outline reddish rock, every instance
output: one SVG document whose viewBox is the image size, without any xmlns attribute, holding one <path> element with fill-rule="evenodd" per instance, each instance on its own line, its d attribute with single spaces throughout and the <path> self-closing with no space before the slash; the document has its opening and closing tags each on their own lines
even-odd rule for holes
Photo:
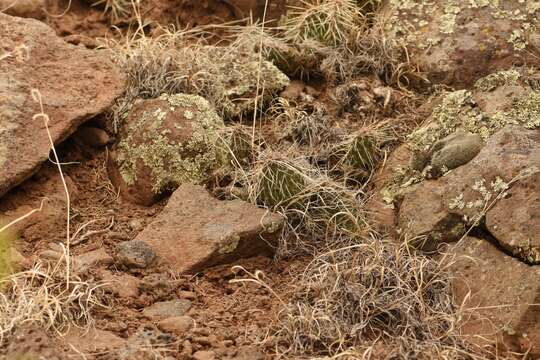
<svg viewBox="0 0 540 360">
<path fill-rule="evenodd" d="M 178 317 L 182 316 L 190 310 L 191 306 L 191 302 L 189 300 L 181 299 L 180 300 L 176 300 L 157 302 L 143 310 L 142 313 L 145 317 L 155 320 L 162 320 L 162 319 Z"/>
<path fill-rule="evenodd" d="M 188 331 L 192 329 L 195 324 L 195 322 L 191 317 L 187 316 L 179 316 L 177 317 L 172 317 L 159 321 L 157 325 L 159 329 L 165 332 L 173 334 L 180 337 L 184 336 Z"/>
<path fill-rule="evenodd" d="M 106 131 L 98 128 L 86 126 L 82 126 L 77 129 L 75 135 L 76 139 L 86 145 L 95 148 L 101 148 L 111 143 L 112 141 L 111 137 L 107 133 Z"/>
<path fill-rule="evenodd" d="M 103 248 L 98 249 L 94 250 L 78 255 L 74 257 L 74 261 L 79 270 L 83 271 L 87 271 L 92 268 L 105 267 L 111 265 L 114 261 L 113 257 Z"/>
<path fill-rule="evenodd" d="M 538 29 L 540 25 L 540 8 L 537 2 L 531 1 L 470 1 L 436 0 L 428 2 L 421 0 L 404 1 L 400 0 L 391 0 L 386 2 L 385 8 L 388 16 L 387 29 L 392 37 L 396 37 L 399 43 L 407 46 L 411 60 L 416 62 L 432 83 L 443 83 L 461 88 L 469 87 L 479 78 L 492 72 L 509 68 L 515 65 L 540 65 L 540 59 L 536 54 L 540 44 Z"/>
<path fill-rule="evenodd" d="M 133 276 L 128 274 L 122 273 L 118 275 L 114 274 L 106 270 L 102 270 L 98 273 L 98 277 L 105 282 L 104 289 L 112 293 L 120 298 L 125 299 L 135 298 L 139 296 L 139 288 L 140 280 Z"/>
<path fill-rule="evenodd" d="M 1 11 L 9 15 L 26 18 L 33 18 L 41 20 L 45 19 L 45 0 L 0 0 L 0 11 Z"/>
<path fill-rule="evenodd" d="M 456 256 L 455 261 L 451 268 L 455 274 L 454 287 L 456 303 L 464 306 L 465 322 L 462 330 L 467 339 L 481 346 L 497 346 L 498 350 L 504 349 L 522 353 L 528 351 L 532 347 L 529 355 L 535 358 L 540 355 L 540 307 L 537 302 L 540 295 L 540 268 L 526 265 L 517 259 L 507 255 L 485 240 L 468 237 L 453 247 L 451 252 Z"/>
<path fill-rule="evenodd" d="M 405 236 L 409 239 L 420 239 L 428 249 L 433 249 L 438 243 L 458 240 L 469 226 L 478 225 L 481 218 L 485 215 L 487 228 L 501 245 L 525 261 L 535 263 L 540 263 L 540 221 L 540 186 L 540 129 L 529 130 L 517 125 L 510 125 L 496 133 L 487 141 L 486 145 L 471 162 L 454 170 L 437 180 L 426 180 L 419 184 L 413 186 L 405 193 L 400 207 L 398 223 Z"/>
<path fill-rule="evenodd" d="M 0 14 L 0 106 L 0 197 L 11 188 L 19 184 L 35 172 L 39 164 L 48 159 L 51 145 L 42 118 L 33 119 L 33 115 L 40 113 L 40 105 L 32 99 L 31 90 L 36 89 L 40 91 L 44 111 L 49 117 L 49 126 L 54 143 L 58 144 L 70 135 L 87 119 L 106 110 L 125 89 L 125 78 L 118 69 L 108 58 L 106 52 L 86 50 L 66 43 L 55 35 L 54 31 L 46 25 L 36 20 L 18 18 Z"/>
<path fill-rule="evenodd" d="M 126 340 L 121 338 L 109 331 L 92 328 L 88 331 L 74 327 L 73 327 L 65 337 L 65 342 L 78 351 L 78 353 L 92 353 L 106 351 L 111 351 L 125 347 L 127 343 Z"/>
<path fill-rule="evenodd" d="M 212 197 L 203 187 L 186 184 L 177 189 L 170 198 L 167 205 L 152 223 L 137 236 L 136 240 L 143 241 L 152 247 L 161 260 L 180 273 L 193 273 L 210 266 L 231 262 L 239 258 L 270 254 L 284 223 L 284 219 L 278 215 L 239 200 L 227 201 L 220 201 Z"/>
</svg>

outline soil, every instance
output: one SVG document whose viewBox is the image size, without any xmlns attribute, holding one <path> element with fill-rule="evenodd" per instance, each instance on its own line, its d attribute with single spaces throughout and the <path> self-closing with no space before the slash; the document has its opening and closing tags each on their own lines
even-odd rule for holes
<svg viewBox="0 0 540 360">
<path fill-rule="evenodd" d="M 213 268 L 193 276 L 180 276 L 165 269 L 154 269 L 150 272 L 133 270 L 127 272 L 141 279 L 152 274 L 169 279 L 176 279 L 175 286 L 163 298 L 172 299 L 187 296 L 192 300 L 192 307 L 188 314 L 195 320 L 196 326 L 185 338 L 190 341 L 193 351 L 212 350 L 233 357 L 239 349 L 255 344 L 264 338 L 267 325 L 273 321 L 272 315 L 280 304 L 278 299 L 262 287 L 252 283 L 228 283 L 237 277 L 231 267 L 240 266 L 252 273 L 258 270 L 263 271 L 266 283 L 280 296 L 285 296 L 294 275 L 299 272 L 306 260 L 300 259 L 276 262 L 266 257 L 257 257 Z M 153 218 L 164 207 L 164 201 L 149 207 L 138 206 L 121 199 L 108 179 L 106 167 L 107 151 L 98 151 L 82 146 L 72 139 L 68 139 L 58 149 L 72 199 L 71 214 L 72 233 L 83 227 L 83 233 L 93 234 L 72 247 L 72 254 L 76 256 L 100 248 L 112 255 L 117 242 L 133 239 Z M 0 212 L 4 214 L 18 213 L 17 209 L 37 208 L 44 196 L 54 199 L 49 209 L 44 209 L 56 217 L 39 214 L 18 229 L 20 234 L 18 250 L 25 258 L 27 265 L 52 243 L 65 243 L 65 202 L 60 207 L 58 200 L 64 196 L 56 165 L 48 162 L 35 175 L 5 196 L 0 204 Z M 95 315 L 95 328 L 110 331 L 119 337 L 127 339 L 142 328 L 156 328 L 155 324 L 141 315 L 140 311 L 155 300 L 155 294 L 142 293 L 138 298 L 128 300 L 109 298 L 109 308 L 98 311 Z M 49 338 L 37 328 L 21 329 L 16 337 L 21 340 L 11 344 L 9 349 L 3 349 L 11 355 L 31 350 L 40 355 L 47 351 L 63 360 L 64 353 L 72 353 L 66 345 Z M 117 269 L 112 272 L 118 275 L 126 273 L 126 269 Z M 177 344 L 179 354 L 184 351 L 184 345 Z M 97 277 L 98 269 L 90 269 L 91 273 Z M 246 275 L 240 271 L 238 276 L 242 278 Z M 262 352 L 270 349 L 260 348 Z"/>
</svg>

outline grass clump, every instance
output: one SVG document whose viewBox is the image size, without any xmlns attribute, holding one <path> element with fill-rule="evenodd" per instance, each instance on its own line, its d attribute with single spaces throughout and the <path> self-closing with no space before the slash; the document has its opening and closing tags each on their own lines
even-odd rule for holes
<svg viewBox="0 0 540 360">
<path fill-rule="evenodd" d="M 356 244 L 324 253 L 316 257 L 299 277 L 291 300 L 278 316 L 275 334 L 278 340 L 277 351 L 280 358 L 290 358 L 296 355 L 337 358 L 348 355 L 352 358 L 362 358 L 373 351 L 377 344 L 381 345 L 381 358 L 394 359 L 425 359 L 444 358 L 453 359 L 466 358 L 467 350 L 456 331 L 459 315 L 453 304 L 447 267 L 443 262 L 436 262 L 419 254 L 410 253 L 406 246 L 398 246 L 380 239 L 357 239 Z"/>
<path fill-rule="evenodd" d="M 66 259 L 63 258 L 56 263 L 50 263 L 42 261 L 37 261 L 30 270 L 16 273 L 3 277 L 0 281 L 0 337 L 0 343 L 8 340 L 13 331 L 23 325 L 34 324 L 44 329 L 61 332 L 72 326 L 84 326 L 91 322 L 91 314 L 94 309 L 104 306 L 98 284 L 85 280 L 84 276 L 66 272 Z"/>
<path fill-rule="evenodd" d="M 134 0 L 90 0 L 92 6 L 97 6 L 103 8 L 105 13 L 110 13 L 113 20 L 117 20 L 120 18 L 129 14 Z"/>
</svg>

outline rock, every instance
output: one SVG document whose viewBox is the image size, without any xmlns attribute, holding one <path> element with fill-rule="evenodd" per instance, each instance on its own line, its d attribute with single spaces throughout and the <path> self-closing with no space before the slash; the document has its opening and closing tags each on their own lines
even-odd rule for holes
<svg viewBox="0 0 540 360">
<path fill-rule="evenodd" d="M 45 0 L 0 0 L 0 11 L 5 13 L 9 15 L 26 18 L 34 18 L 42 21 L 45 17 Z"/>
<path fill-rule="evenodd" d="M 92 328 L 87 332 L 84 330 L 73 326 L 65 337 L 65 341 L 81 353 L 94 353 L 104 351 L 109 351 L 122 348 L 126 345 L 126 341 L 109 331 Z"/>
<path fill-rule="evenodd" d="M 41 163 L 48 159 L 50 151 L 50 143 L 42 118 L 33 119 L 33 115 L 40 113 L 40 105 L 32 98 L 31 89 L 40 90 L 44 111 L 49 117 L 49 126 L 54 143 L 58 144 L 69 136 L 87 119 L 106 110 L 125 89 L 125 77 L 115 65 L 108 59 L 105 51 L 88 50 L 68 44 L 54 34 L 53 30 L 46 25 L 36 20 L 11 17 L 0 13 L 0 187 L 0 196 L 33 174 Z"/>
<path fill-rule="evenodd" d="M 169 297 L 170 294 L 172 294 L 178 285 L 178 283 L 172 279 L 166 274 L 160 273 L 156 273 L 145 276 L 140 282 L 139 288 L 142 292 L 146 293 L 152 296 L 154 300 L 160 300 Z"/>
<path fill-rule="evenodd" d="M 125 299 L 137 298 L 139 295 L 139 286 L 140 280 L 137 278 L 131 275 L 123 273 L 119 275 L 114 274 L 109 271 L 105 270 L 101 270 L 98 274 L 99 279 L 106 283 L 104 287 L 105 290 L 110 292 L 120 298 Z"/>
<path fill-rule="evenodd" d="M 76 139 L 80 141 L 84 144 L 91 147 L 98 149 L 110 144 L 112 141 L 111 137 L 108 135 L 106 131 L 98 128 L 86 126 L 82 126 L 77 129 L 75 135 Z"/>
<path fill-rule="evenodd" d="M 231 359 L 234 360 L 264 360 L 265 358 L 264 354 L 262 353 L 256 348 L 252 346 L 242 346 L 238 350 L 236 355 Z"/>
<path fill-rule="evenodd" d="M 442 83 L 459 88 L 466 88 L 473 84 L 475 80 L 494 71 L 505 70 L 514 65 L 527 64 L 534 67 L 540 65 L 540 59 L 534 55 L 535 49 L 540 47 L 540 37 L 536 36 L 540 23 L 540 7 L 536 1 L 476 1 L 436 0 L 428 3 L 422 0 L 403 1 L 399 0 L 390 0 L 385 8 L 389 18 L 387 28 L 389 36 L 396 38 L 399 43 L 407 46 L 412 60 L 418 64 L 421 70 L 425 72 L 432 83 Z"/>
<path fill-rule="evenodd" d="M 299 80 L 292 80 L 288 86 L 280 93 L 280 97 L 281 97 L 290 101 L 297 101 L 300 97 L 305 87 L 306 87 L 303 81 Z"/>
<path fill-rule="evenodd" d="M 216 356 L 214 352 L 212 351 L 205 351 L 201 350 L 196 352 L 193 354 L 193 359 L 198 360 L 212 360 L 216 359 Z"/>
<path fill-rule="evenodd" d="M 109 174 L 112 181 L 126 199 L 138 204 L 150 205 L 158 200 L 165 193 L 170 192 L 180 185 L 187 182 L 200 183 L 207 181 L 216 166 L 216 142 L 218 138 L 218 131 L 225 125 L 207 101 L 201 97 L 193 95 L 178 94 L 176 95 L 163 95 L 157 99 L 143 100 L 135 103 L 121 133 L 121 139 L 109 165 Z"/>
<path fill-rule="evenodd" d="M 172 317 L 164 319 L 158 322 L 157 325 L 159 329 L 165 332 L 173 334 L 179 337 L 182 337 L 188 332 L 192 329 L 195 324 L 195 322 L 191 317 L 187 316 L 180 316 L 176 317 Z"/>
<path fill-rule="evenodd" d="M 141 268 L 145 268 L 151 265 L 154 261 L 156 257 L 155 251 L 144 242 L 139 240 L 132 240 L 128 241 L 125 241 L 119 244 L 118 243 L 116 257 L 118 262 L 123 265 L 129 267 Z"/>
<path fill-rule="evenodd" d="M 157 302 L 143 310 L 142 313 L 144 316 L 154 320 L 161 320 L 167 318 L 180 317 L 184 315 L 190 310 L 191 306 L 191 301 L 183 299 L 178 300 L 173 300 L 169 301 Z"/>
<path fill-rule="evenodd" d="M 432 177 L 438 177 L 450 170 L 454 169 L 471 161 L 480 151 L 484 144 L 480 135 L 468 133 L 460 130 L 457 130 L 456 132 L 437 142 L 432 150 L 431 162 L 430 163 L 431 167 L 430 172 Z"/>
<path fill-rule="evenodd" d="M 289 84 L 289 78 L 276 67 L 272 62 L 259 59 L 259 55 L 250 48 L 240 47 L 234 50 L 228 48 L 212 46 L 205 46 L 202 50 L 211 62 L 220 57 L 219 62 L 205 70 L 210 71 L 213 76 L 212 91 L 220 88 L 222 97 L 214 103 L 225 120 L 240 118 L 254 112 L 256 106 L 260 109 Z"/>
<path fill-rule="evenodd" d="M 113 264 L 114 260 L 107 252 L 103 247 L 98 249 L 81 254 L 74 257 L 74 261 L 79 271 L 87 271 L 92 268 L 99 267 L 105 267 Z"/>
<path fill-rule="evenodd" d="M 540 231 L 540 203 L 539 199 L 540 159 L 540 129 L 529 130 L 517 125 L 509 125 L 492 136 L 477 156 L 467 164 L 456 169 L 437 180 L 424 181 L 409 188 L 403 195 L 398 217 L 399 226 L 407 239 L 417 239 L 428 249 L 433 249 L 442 241 L 447 242 L 459 239 L 468 227 L 479 225 L 484 216 L 487 228 L 501 245 L 525 261 L 533 263 L 540 263 L 540 239 L 537 235 Z"/>
<path fill-rule="evenodd" d="M 211 197 L 209 193 L 201 186 L 186 184 L 176 190 L 161 213 L 135 239 L 146 243 L 153 248 L 160 259 L 174 270 L 180 273 L 193 273 L 210 266 L 227 263 L 240 258 L 270 253 L 284 223 L 284 219 L 280 216 L 239 200 L 225 201 L 220 201 Z"/>
<path fill-rule="evenodd" d="M 470 315 L 461 331 L 468 339 L 481 346 L 499 344 L 498 351 L 505 349 L 522 353 L 527 352 L 532 345 L 532 350 L 529 354 L 533 359 L 540 355 L 540 309 L 538 305 L 540 268 L 527 266 L 516 259 L 503 253 L 487 241 L 473 238 L 468 236 L 455 246 L 451 252 L 456 255 L 456 262 L 450 267 L 455 274 L 454 289 L 457 306 L 463 304 L 465 314 Z"/>
</svg>

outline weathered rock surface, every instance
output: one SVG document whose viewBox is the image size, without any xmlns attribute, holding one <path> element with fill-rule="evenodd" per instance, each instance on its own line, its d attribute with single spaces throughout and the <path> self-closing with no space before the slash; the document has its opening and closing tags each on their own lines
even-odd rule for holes
<svg viewBox="0 0 540 360">
<path fill-rule="evenodd" d="M 158 200 L 164 193 L 172 191 L 181 184 L 186 182 L 201 183 L 207 181 L 216 165 L 216 142 L 218 138 L 218 132 L 224 125 L 222 120 L 206 100 L 199 96 L 182 94 L 164 95 L 157 99 L 143 100 L 135 103 L 122 130 L 121 140 L 111 162 L 109 162 L 109 174 L 113 183 L 117 186 L 124 197 L 138 204 L 149 205 Z"/>
<path fill-rule="evenodd" d="M 28 18 L 43 19 L 45 16 L 45 0 L 0 0 L 0 11 L 13 16 Z"/>
<path fill-rule="evenodd" d="M 201 186 L 186 184 L 176 190 L 169 200 L 167 205 L 154 221 L 137 236 L 136 240 L 143 241 L 152 247 L 160 259 L 180 273 L 190 273 L 198 271 L 210 266 L 231 262 L 239 258 L 271 253 L 272 247 L 284 223 L 284 219 L 278 215 L 239 200 L 227 201 L 220 201 L 214 198 Z"/>
<path fill-rule="evenodd" d="M 438 243 L 455 241 L 461 237 L 469 226 L 478 225 L 485 213 L 486 227 L 497 239 L 501 245 L 524 260 L 536 263 L 540 262 L 540 205 L 540 129 L 526 129 L 518 125 L 509 125 L 493 135 L 477 156 L 468 164 L 458 168 L 437 180 L 427 180 L 413 186 L 404 194 L 399 213 L 398 223 L 401 229 L 409 239 L 416 238 L 428 249 L 433 249 Z"/>
<path fill-rule="evenodd" d="M 188 331 L 192 329 L 195 324 L 195 322 L 191 317 L 187 316 L 179 316 L 175 317 L 172 317 L 164 319 L 158 322 L 157 326 L 161 330 L 165 332 L 173 334 L 180 337 L 185 335 Z"/>
<path fill-rule="evenodd" d="M 176 300 L 157 302 L 143 310 L 142 314 L 147 317 L 155 320 L 159 320 L 169 318 L 182 316 L 190 310 L 191 306 L 190 300 L 180 299 Z"/>
<path fill-rule="evenodd" d="M 466 237 L 451 250 L 456 256 L 456 262 L 452 265 L 452 269 L 456 276 L 454 283 L 454 289 L 457 305 L 464 305 L 465 313 L 470 315 L 462 329 L 464 334 L 475 343 L 481 346 L 499 344 L 498 350 L 505 349 L 520 352 L 525 352 L 532 346 L 530 355 L 534 358 L 540 354 L 540 307 L 537 302 L 540 295 L 540 267 L 529 266 L 510 256 L 506 255 L 486 240 Z"/>
<path fill-rule="evenodd" d="M 12 17 L 0 13 L 0 196 L 33 174 L 39 165 L 49 157 L 50 143 L 42 117 L 33 119 L 33 115 L 40 113 L 40 106 L 32 97 L 31 90 L 36 89 L 40 91 L 44 111 L 49 117 L 49 126 L 53 141 L 59 143 L 74 132 L 81 123 L 108 108 L 124 89 L 125 79 L 118 69 L 107 57 L 105 52 L 87 50 L 67 44 L 60 38 L 55 35 L 53 30 L 39 21 Z"/>
<path fill-rule="evenodd" d="M 83 353 L 91 353 L 103 351 L 110 351 L 122 348 L 126 346 L 126 340 L 121 338 L 109 331 L 92 328 L 87 332 L 82 329 L 73 327 L 66 336 L 65 341 L 74 348 Z"/>
<path fill-rule="evenodd" d="M 117 247 L 116 257 L 118 262 L 123 265 L 129 267 L 141 268 L 145 268 L 151 265 L 154 261 L 156 257 L 155 251 L 144 242 L 137 240 L 131 240 L 129 241 L 125 241 L 118 244 Z"/>
<path fill-rule="evenodd" d="M 388 31 L 400 41 L 408 46 L 412 60 L 417 62 L 433 83 L 443 83 L 463 88 L 472 85 L 476 79 L 495 71 L 507 69 L 514 65 L 540 65 L 540 59 L 535 53 L 540 46 L 540 5 L 535 0 L 513 1 L 481 1 L 437 0 L 428 2 L 423 0 L 404 1 L 400 0 L 390 0 L 386 8 L 390 17 Z"/>
</svg>

